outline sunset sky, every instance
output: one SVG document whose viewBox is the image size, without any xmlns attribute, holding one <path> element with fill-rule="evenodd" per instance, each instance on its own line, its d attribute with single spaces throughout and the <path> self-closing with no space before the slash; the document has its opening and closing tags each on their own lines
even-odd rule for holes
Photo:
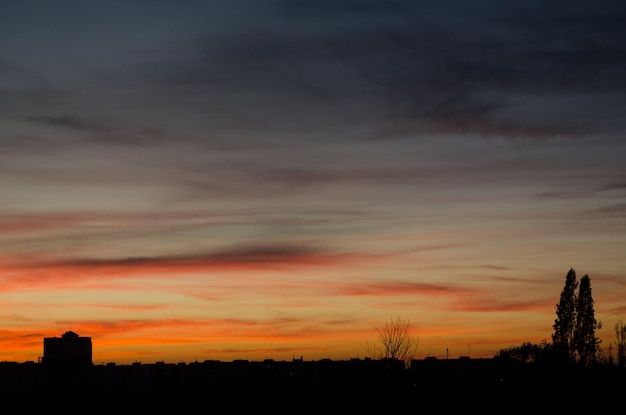
<svg viewBox="0 0 626 415">
<path fill-rule="evenodd" d="M 377 345 L 376 328 L 397 317 L 409 321 L 419 339 L 418 357 L 491 357 L 504 347 L 551 339 L 557 303 L 569 269 L 590 277 L 603 351 L 615 340 L 614 325 L 626 315 L 626 1 L 547 1 L 285 0 L 171 1 L 5 0 L 0 3 L 0 361 L 37 361 L 43 354 L 43 337 L 60 336 L 68 330 L 93 338 L 93 363 L 176 362 L 246 359 L 304 360 L 366 358 L 368 345 Z"/>
</svg>

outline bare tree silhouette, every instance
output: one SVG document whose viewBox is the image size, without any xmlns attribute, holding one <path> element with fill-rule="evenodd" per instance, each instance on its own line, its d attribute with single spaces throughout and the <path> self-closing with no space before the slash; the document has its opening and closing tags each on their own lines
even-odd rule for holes
<svg viewBox="0 0 626 415">
<path fill-rule="evenodd" d="M 375 346 L 367 345 L 366 350 L 370 357 L 378 359 L 384 358 L 401 360 L 408 366 L 417 353 L 419 342 L 419 337 L 414 334 L 410 321 L 398 317 L 394 320 L 387 320 L 383 326 L 376 328 L 377 338 L 379 345 Z"/>
</svg>

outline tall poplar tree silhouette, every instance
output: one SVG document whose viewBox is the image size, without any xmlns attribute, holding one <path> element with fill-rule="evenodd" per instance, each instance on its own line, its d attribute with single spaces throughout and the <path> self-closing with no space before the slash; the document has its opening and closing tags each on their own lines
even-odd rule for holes
<svg viewBox="0 0 626 415">
<path fill-rule="evenodd" d="M 619 320 L 614 327 L 615 331 L 618 350 L 617 351 L 617 363 L 618 367 L 622 368 L 626 367 L 626 326 L 622 320 Z"/>
<path fill-rule="evenodd" d="M 566 276 L 565 285 L 561 293 L 560 300 L 556 307 L 556 318 L 553 326 L 554 330 L 552 337 L 554 351 L 559 354 L 573 361 L 575 357 L 574 332 L 576 321 L 576 289 L 578 285 L 575 270 L 571 267 Z"/>
<path fill-rule="evenodd" d="M 597 322 L 595 318 L 594 301 L 592 296 L 591 281 L 589 275 L 584 275 L 580 281 L 576 304 L 576 319 L 573 336 L 575 349 L 578 355 L 579 363 L 583 366 L 590 366 L 596 362 L 596 357 L 599 349 L 600 339 L 595 335 L 596 329 L 601 328 L 601 323 Z"/>
</svg>

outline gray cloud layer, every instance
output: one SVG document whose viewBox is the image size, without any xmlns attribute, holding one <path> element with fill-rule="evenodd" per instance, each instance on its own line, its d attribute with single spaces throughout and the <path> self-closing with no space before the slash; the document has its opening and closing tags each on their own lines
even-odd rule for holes
<svg viewBox="0 0 626 415">
<path fill-rule="evenodd" d="M 470 2 L 356 1 L 297 1 L 234 2 L 228 7 L 201 2 L 167 3 L 136 3 L 112 2 L 93 4 L 63 2 L 64 7 L 51 7 L 44 2 L 9 3 L 2 6 L 6 35 L 0 45 L 0 73 L 9 81 L 2 84 L 1 107 L 12 113 L 17 103 L 31 102 L 21 113 L 25 122 L 84 130 L 91 125 L 99 138 L 133 141 L 152 136 L 144 131 L 159 131 L 176 139 L 196 137 L 203 140 L 234 139 L 243 135 L 257 139 L 315 132 L 315 138 L 334 137 L 387 138 L 436 132 L 469 133 L 491 136 L 544 138 L 563 136 L 614 135 L 623 129 L 624 86 L 626 82 L 626 6 L 616 1 L 594 2 L 534 1 L 518 3 L 487 1 Z M 215 132 L 211 139 L 198 132 L 203 130 Z M 103 123 L 111 126 L 103 133 Z"/>
</svg>

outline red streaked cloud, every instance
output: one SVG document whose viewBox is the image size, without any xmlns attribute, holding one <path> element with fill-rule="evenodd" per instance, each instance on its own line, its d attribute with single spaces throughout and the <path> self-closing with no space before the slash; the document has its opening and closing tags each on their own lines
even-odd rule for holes
<svg viewBox="0 0 626 415">
<path fill-rule="evenodd" d="M 374 257 L 367 255 L 322 252 L 306 247 L 293 245 L 283 246 L 257 246 L 229 249 L 203 254 L 171 256 L 138 257 L 103 259 L 75 259 L 49 260 L 33 257 L 18 262 L 14 260 L 0 265 L 5 283 L 4 291 L 18 290 L 21 285 L 29 287 L 41 284 L 50 284 L 61 285 L 79 280 L 84 283 L 85 278 L 107 279 L 120 277 L 188 273 L 196 273 L 222 271 L 242 271 L 275 270 L 287 267 L 328 266 L 372 260 Z"/>
<path fill-rule="evenodd" d="M 541 299 L 524 301 L 520 301 L 516 299 L 508 302 L 500 299 L 489 298 L 481 297 L 483 298 L 471 300 L 467 299 L 463 301 L 454 304 L 452 308 L 456 311 L 480 313 L 493 313 L 512 312 L 527 311 L 550 310 L 554 305 L 553 299 Z"/>
<path fill-rule="evenodd" d="M 313 353 L 316 355 L 323 354 L 332 349 L 328 346 L 326 347 L 286 347 L 264 348 L 232 348 L 228 349 L 212 348 L 203 349 L 203 352 L 209 355 L 227 356 L 230 358 L 239 358 L 242 356 L 252 355 L 257 356 L 262 355 L 269 356 L 276 355 L 293 354 L 299 356 L 306 354 Z"/>
<path fill-rule="evenodd" d="M 392 281 L 388 282 L 375 282 L 355 284 L 345 284 L 339 283 L 330 285 L 335 288 L 337 294 L 351 296 L 393 296 L 402 295 L 447 296 L 457 294 L 462 294 L 471 292 L 473 291 L 465 288 L 445 285 L 406 282 L 400 281 Z"/>
<path fill-rule="evenodd" d="M 16 235 L 53 231 L 65 231 L 79 229 L 87 230 L 110 229 L 122 229 L 143 227 L 151 224 L 176 223 L 183 224 L 187 222 L 192 222 L 222 219 L 226 217 L 235 217 L 236 213 L 191 211 L 138 213 L 128 212 L 107 212 L 63 211 L 50 213 L 27 213 L 4 214 L 0 215 L 0 231 L 5 235 Z"/>
</svg>

